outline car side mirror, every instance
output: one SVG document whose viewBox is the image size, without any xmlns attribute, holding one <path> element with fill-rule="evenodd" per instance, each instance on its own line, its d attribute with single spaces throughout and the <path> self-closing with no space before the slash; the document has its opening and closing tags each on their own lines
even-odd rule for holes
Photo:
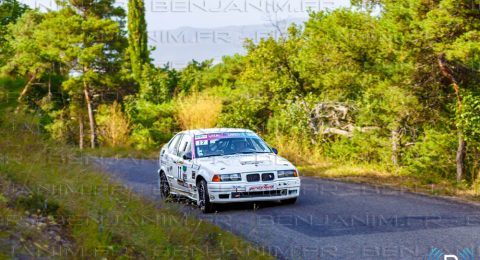
<svg viewBox="0 0 480 260">
<path fill-rule="evenodd" d="M 185 152 L 182 157 L 184 160 L 191 160 L 192 158 L 192 153 L 190 152 Z"/>
<path fill-rule="evenodd" d="M 278 154 L 278 150 L 275 148 L 271 148 L 274 154 Z"/>
</svg>

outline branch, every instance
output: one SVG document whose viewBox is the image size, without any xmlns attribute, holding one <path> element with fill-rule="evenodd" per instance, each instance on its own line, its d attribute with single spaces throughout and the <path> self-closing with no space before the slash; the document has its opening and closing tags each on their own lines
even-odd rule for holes
<svg viewBox="0 0 480 260">
<path fill-rule="evenodd" d="M 460 88 L 457 81 L 453 75 L 453 72 L 449 69 L 447 63 L 446 65 L 446 61 L 445 54 L 443 53 L 439 55 L 438 60 L 438 64 L 441 72 L 443 76 L 450 80 L 453 85 L 454 90 L 457 98 L 457 101 L 460 108 L 462 104 L 462 99 L 460 95 Z"/>
<path fill-rule="evenodd" d="M 20 94 L 20 95 L 18 98 L 19 103 L 27 93 L 30 88 L 30 87 L 35 79 L 36 79 L 36 76 L 37 72 L 35 71 L 31 76 L 29 80 L 25 86 Z"/>
<path fill-rule="evenodd" d="M 332 134 L 344 136 L 349 138 L 353 136 L 353 133 L 349 131 L 344 130 L 335 128 L 325 128 L 322 133 L 325 134 Z"/>
</svg>

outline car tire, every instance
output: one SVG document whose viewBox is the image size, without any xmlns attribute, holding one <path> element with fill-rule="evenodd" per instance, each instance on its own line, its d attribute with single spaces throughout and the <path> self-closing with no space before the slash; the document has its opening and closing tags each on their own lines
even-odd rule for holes
<svg viewBox="0 0 480 260">
<path fill-rule="evenodd" d="M 203 213 L 213 213 L 214 211 L 214 207 L 213 203 L 210 202 L 209 197 L 207 182 L 206 181 L 202 179 L 197 183 L 198 197 L 197 203 L 199 207 Z"/>
<path fill-rule="evenodd" d="M 163 199 L 167 199 L 171 197 L 170 189 L 167 177 L 166 176 L 162 171 L 159 175 L 159 179 L 158 184 L 159 185 L 160 197 Z"/>
<path fill-rule="evenodd" d="M 297 198 L 293 198 L 289 199 L 286 199 L 281 201 L 282 204 L 287 205 L 295 204 L 297 200 Z"/>
</svg>

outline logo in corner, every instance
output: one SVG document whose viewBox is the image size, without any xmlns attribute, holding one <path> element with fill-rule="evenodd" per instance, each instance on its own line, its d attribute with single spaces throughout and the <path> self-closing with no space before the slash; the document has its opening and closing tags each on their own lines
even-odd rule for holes
<svg viewBox="0 0 480 260">
<path fill-rule="evenodd" d="M 441 250 L 437 248 L 433 248 L 429 255 L 428 254 L 427 260 L 475 260 L 475 257 L 473 252 L 470 248 L 466 248 L 459 252 L 458 255 L 450 254 L 446 254 Z"/>
</svg>

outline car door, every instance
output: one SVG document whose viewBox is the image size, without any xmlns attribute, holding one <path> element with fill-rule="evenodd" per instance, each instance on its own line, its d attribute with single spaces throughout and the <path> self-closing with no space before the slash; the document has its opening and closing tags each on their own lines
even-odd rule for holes
<svg viewBox="0 0 480 260">
<path fill-rule="evenodd" d="M 176 155 L 178 151 L 178 147 L 179 143 L 183 136 L 183 134 L 178 134 L 170 141 L 166 149 L 166 150 L 162 156 L 162 160 L 165 165 L 166 173 L 166 175 L 172 188 L 175 187 L 176 179 L 175 177 L 177 173 L 176 172 L 177 165 L 176 164 Z"/>
<path fill-rule="evenodd" d="M 174 176 L 176 179 L 177 188 L 185 192 L 189 192 L 189 186 L 187 182 L 189 174 L 191 171 L 191 160 L 186 160 L 182 157 L 187 151 L 191 150 L 191 137 L 188 133 L 182 136 L 182 137 L 179 143 L 176 156 L 175 158 L 176 162 L 176 175 Z"/>
</svg>

